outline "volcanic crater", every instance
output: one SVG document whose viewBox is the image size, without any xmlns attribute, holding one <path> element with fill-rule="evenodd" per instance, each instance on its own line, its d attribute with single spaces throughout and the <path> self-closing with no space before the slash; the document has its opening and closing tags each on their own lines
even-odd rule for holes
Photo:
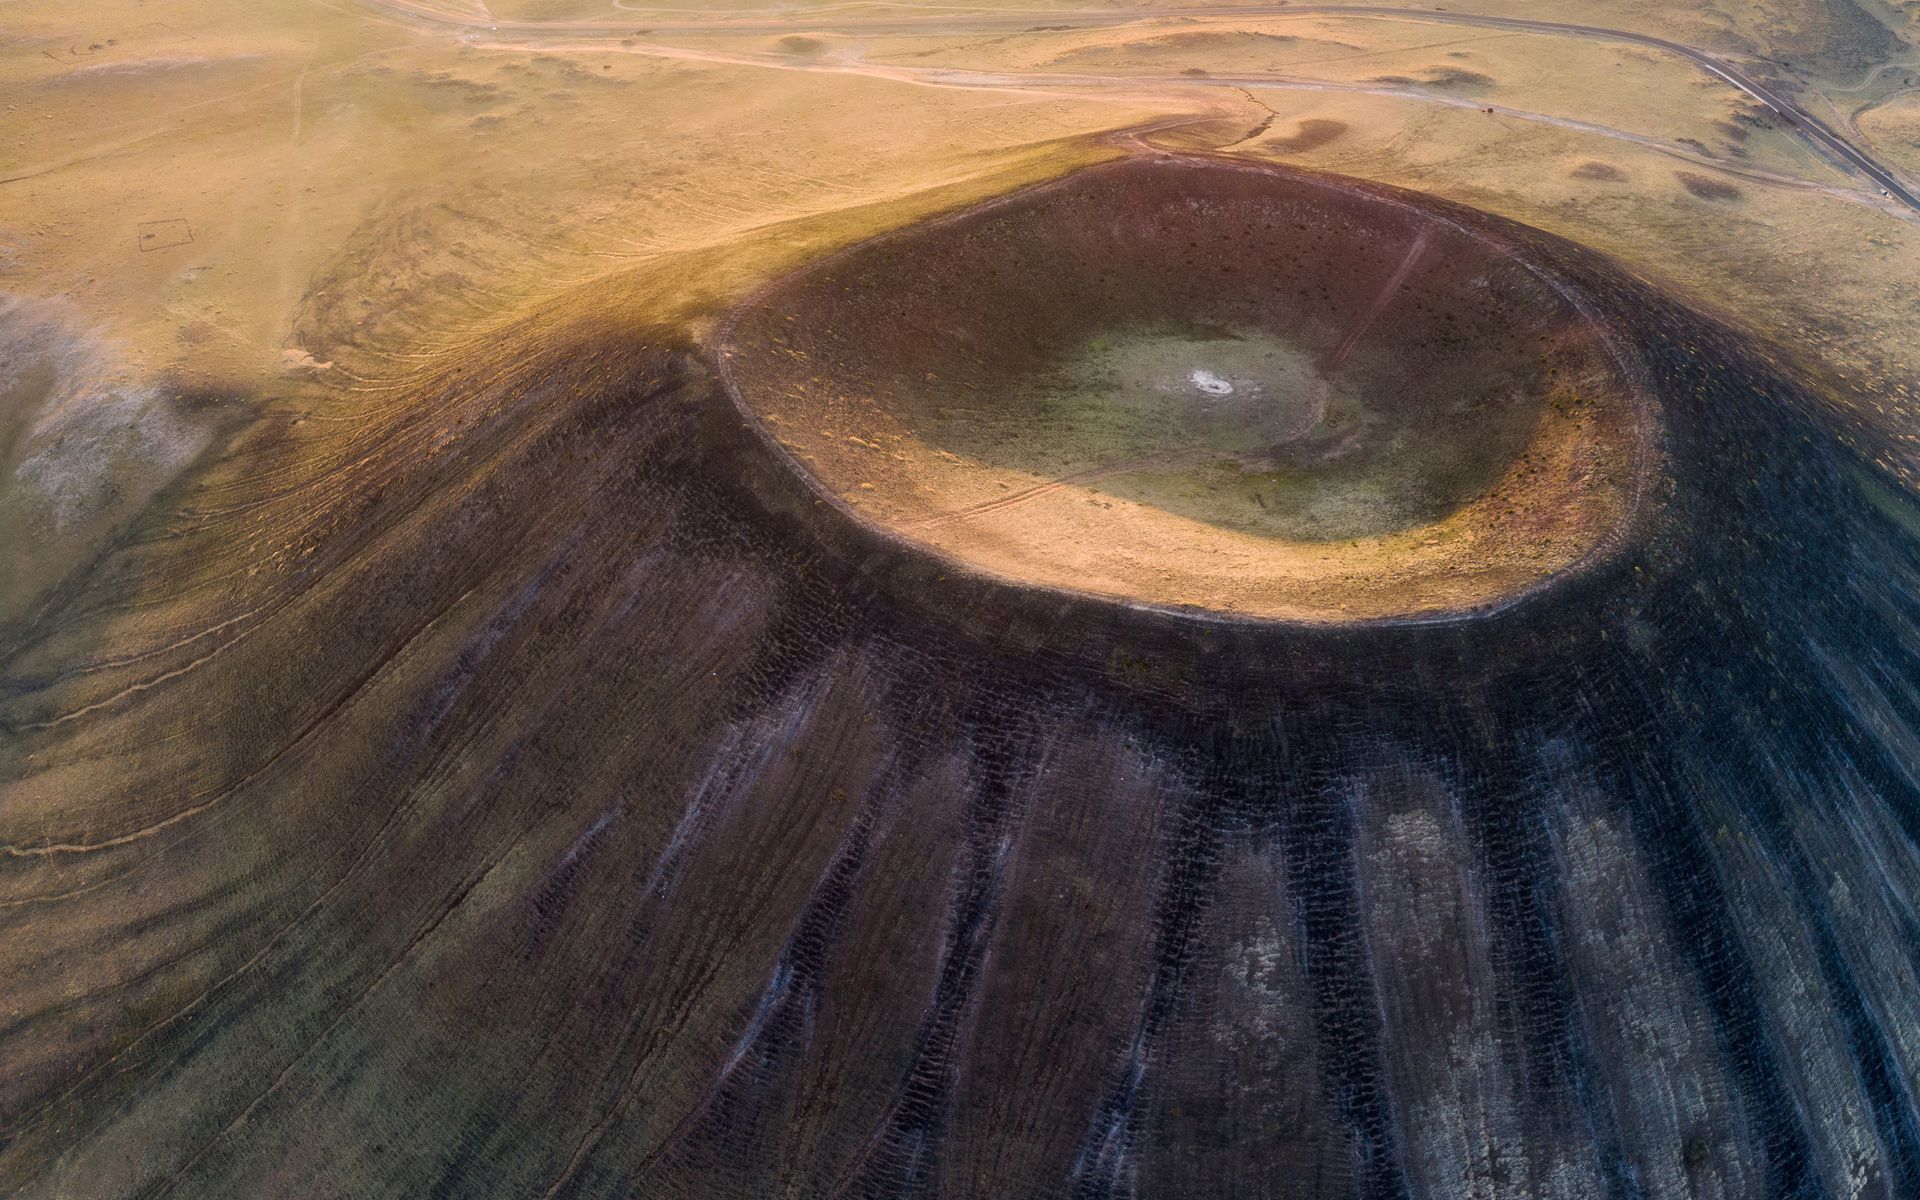
<svg viewBox="0 0 1920 1200">
<path fill-rule="evenodd" d="M 1911 732 L 1920 695 L 1920 510 L 1784 353 L 1566 241 L 1357 184 L 1176 162 L 1117 165 L 859 247 L 776 284 L 716 332 L 731 396 L 683 323 L 710 277 L 622 272 L 411 378 L 352 420 L 261 419 L 200 464 L 6 656 L 0 735 L 13 738 L 0 905 L 44 938 L 13 938 L 0 1195 L 118 1197 L 384 1196 L 897 1197 L 1920 1196 L 1911 1096 L 1920 794 Z M 1419 582 L 1385 547 L 1435 527 L 1484 547 L 1485 572 L 1431 584 L 1498 595 L 1500 558 L 1570 528 L 1588 557 L 1496 621 L 1209 620 L 1091 597 L 1069 561 L 1138 550 L 1153 517 L 1189 539 L 1243 537 L 1280 565 L 1376 546 L 1373 577 L 1248 572 L 1288 615 Z M 1302 474 L 1300 495 L 1237 509 L 1161 460 L 968 518 L 913 468 L 946 462 L 953 488 L 1065 475 L 1080 428 L 1044 405 L 1084 406 L 1122 453 L 1209 453 L 1243 474 Z M 940 537 L 1066 500 L 986 564 L 1050 584 L 1017 587 L 923 551 Z M 1337 454 L 1336 412 L 1364 432 Z"/>
<path fill-rule="evenodd" d="M 1654 456 L 1654 416 L 1634 353 L 1524 230 L 1439 200 L 1337 177 L 1181 155 L 1135 155 L 856 245 L 777 281 L 730 314 L 713 340 L 731 395 L 823 495 L 861 520 L 995 576 L 1158 607 L 1250 618 L 1317 622 L 1442 617 L 1495 609 L 1600 556 L 1619 542 Z"/>
</svg>

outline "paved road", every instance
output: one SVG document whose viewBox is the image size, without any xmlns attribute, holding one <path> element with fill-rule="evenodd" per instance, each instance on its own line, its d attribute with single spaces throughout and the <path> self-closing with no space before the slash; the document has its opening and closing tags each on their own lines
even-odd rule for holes
<svg viewBox="0 0 1920 1200">
<path fill-rule="evenodd" d="M 1426 18 L 1482 27 L 1585 36 L 1627 42 L 1665 50 L 1682 56 L 1766 106 L 1780 120 L 1813 145 L 1867 177 L 1886 194 L 1916 212 L 1920 212 L 1920 198 L 1900 176 L 1833 130 L 1805 109 L 1714 56 L 1690 46 L 1654 36 L 1590 26 L 1449 12 L 1416 14 Z M 1413 16 L 1417 11 L 1388 8 L 1323 6 L 1320 11 L 1344 11 L 1380 15 Z"/>
<path fill-rule="evenodd" d="M 964 29 L 1094 28 L 1173 18 L 1287 17 L 1340 15 L 1406 19 L 1512 31 L 1595 38 L 1645 46 L 1680 55 L 1765 106 L 1781 122 L 1818 151 L 1867 178 L 1881 193 L 1920 214 L 1920 196 L 1903 178 L 1793 101 L 1704 50 L 1651 35 L 1596 26 L 1430 9 L 1330 4 L 1225 5 L 1094 10 L 1007 10 L 924 17 L 837 17 L 728 18 L 694 21 L 651 22 L 638 10 L 631 22 L 489 19 L 440 9 L 427 0 L 363 0 L 374 6 L 440 23 L 480 30 L 575 36 L 633 36 L 637 33 L 825 33 L 849 31 L 908 34 Z"/>
</svg>

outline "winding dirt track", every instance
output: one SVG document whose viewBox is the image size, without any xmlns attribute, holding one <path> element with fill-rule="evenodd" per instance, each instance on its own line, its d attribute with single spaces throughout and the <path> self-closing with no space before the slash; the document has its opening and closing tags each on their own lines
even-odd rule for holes
<svg viewBox="0 0 1920 1200">
<path fill-rule="evenodd" d="M 1202 5 L 1187 7 L 1149 7 L 1120 10 L 1012 10 L 926 17 L 757 18 L 645 23 L 645 33 L 714 33 L 771 34 L 855 31 L 866 33 L 935 33 L 960 29 L 1029 28 L 1036 21 L 1067 28 L 1095 28 L 1174 18 L 1353 16 L 1409 20 L 1625 42 L 1679 55 L 1768 108 L 1784 124 L 1818 152 L 1867 179 L 1887 197 L 1920 214 L 1920 197 L 1901 175 L 1846 139 L 1798 104 L 1705 50 L 1656 36 L 1597 26 L 1458 12 L 1365 5 L 1286 5 Z M 491 19 L 445 10 L 426 0 L 362 0 L 371 6 L 449 26 L 526 35 L 552 34 L 570 37 L 635 36 L 636 22 Z"/>
</svg>

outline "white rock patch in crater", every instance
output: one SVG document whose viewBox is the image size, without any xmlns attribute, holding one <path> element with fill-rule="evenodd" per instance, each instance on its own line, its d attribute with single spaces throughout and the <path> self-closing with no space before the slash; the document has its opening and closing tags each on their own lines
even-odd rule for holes
<svg viewBox="0 0 1920 1200">
<path fill-rule="evenodd" d="M 1235 389 L 1231 382 L 1204 369 L 1195 368 L 1188 376 L 1190 382 L 1203 393 L 1215 396 L 1231 395 Z"/>
</svg>

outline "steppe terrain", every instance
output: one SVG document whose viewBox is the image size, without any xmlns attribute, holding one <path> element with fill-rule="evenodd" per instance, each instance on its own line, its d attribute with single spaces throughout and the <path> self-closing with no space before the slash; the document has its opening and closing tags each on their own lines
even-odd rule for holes
<svg viewBox="0 0 1920 1200">
<path fill-rule="evenodd" d="M 1447 4 L 797 3 L 685 9 L 621 0 L 0 0 L 0 1195 L 28 1197 L 1916 1197 L 1920 1189 L 1920 5 L 1908 0 L 1453 0 Z"/>
<path fill-rule="evenodd" d="M 9 4 L 2 237 L 14 390 L 0 525 L 29 549 L 0 590 L 0 617 L 13 622 L 243 413 L 352 414 L 431 356 L 486 342 L 491 328 L 589 281 L 628 271 L 636 314 L 652 317 L 649 286 L 670 291 L 669 317 L 710 305 L 818 251 L 1153 140 L 1411 186 L 1565 235 L 1727 312 L 1817 368 L 1834 404 L 1873 429 L 1904 478 L 1914 435 L 1915 213 L 1741 91 L 1682 55 L 1622 38 L 1463 23 L 1476 15 L 1585 25 L 1700 47 L 1797 102 L 1896 171 L 1920 158 L 1903 13 L 1849 4 L 1505 6 L 1451 12 L 1279 6 L 1253 10 L 937 9 L 847 6 L 707 11 L 573 4 L 303 3 L 276 12 L 237 3 Z"/>
</svg>

